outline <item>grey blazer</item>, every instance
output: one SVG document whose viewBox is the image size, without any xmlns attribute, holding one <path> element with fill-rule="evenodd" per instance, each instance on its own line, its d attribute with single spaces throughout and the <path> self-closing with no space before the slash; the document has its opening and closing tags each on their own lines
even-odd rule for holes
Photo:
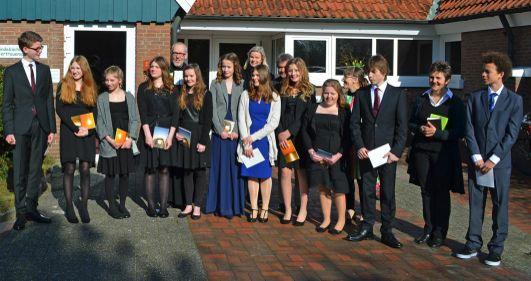
<svg viewBox="0 0 531 281">
<path fill-rule="evenodd" d="M 210 86 L 210 90 L 212 94 L 213 110 L 213 115 L 212 119 L 213 123 L 213 128 L 215 133 L 220 134 L 223 132 L 223 121 L 227 113 L 228 100 L 230 95 L 231 101 L 231 111 L 233 120 L 236 123 L 232 132 L 237 133 L 238 131 L 238 124 L 237 120 L 238 114 L 238 106 L 241 94 L 242 94 L 243 90 L 244 81 L 242 80 L 239 85 L 233 82 L 231 94 L 229 95 L 225 81 L 223 79 L 220 83 L 215 80 L 213 80 Z"/>
<path fill-rule="evenodd" d="M 114 132 L 111 117 L 109 102 L 109 92 L 104 92 L 98 96 L 97 105 L 98 114 L 97 119 L 97 131 L 100 141 L 100 156 L 102 157 L 109 158 L 117 156 L 116 150 L 104 137 L 109 136 L 114 137 Z M 128 109 L 129 121 L 128 136 L 133 140 L 132 149 L 134 154 L 138 149 L 136 146 L 136 140 L 138 139 L 140 126 L 140 119 L 138 109 L 135 98 L 130 92 L 126 92 L 126 100 Z"/>
</svg>

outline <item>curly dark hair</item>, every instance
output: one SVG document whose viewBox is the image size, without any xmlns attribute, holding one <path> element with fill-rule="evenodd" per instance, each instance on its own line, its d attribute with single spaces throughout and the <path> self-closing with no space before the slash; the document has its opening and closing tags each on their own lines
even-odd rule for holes
<svg viewBox="0 0 531 281">
<path fill-rule="evenodd" d="M 451 78 L 452 73 L 452 69 L 450 65 L 445 61 L 436 61 L 431 64 L 431 65 L 428 72 L 430 75 L 435 72 L 439 72 L 443 73 L 444 76 L 446 81 L 449 81 Z"/>
<path fill-rule="evenodd" d="M 482 63 L 484 64 L 493 63 L 496 67 L 498 73 L 504 73 L 503 77 L 503 81 L 507 80 L 506 79 L 512 75 L 512 63 L 510 58 L 509 58 L 507 54 L 499 52 L 491 51 L 487 52 L 482 55 Z"/>
</svg>

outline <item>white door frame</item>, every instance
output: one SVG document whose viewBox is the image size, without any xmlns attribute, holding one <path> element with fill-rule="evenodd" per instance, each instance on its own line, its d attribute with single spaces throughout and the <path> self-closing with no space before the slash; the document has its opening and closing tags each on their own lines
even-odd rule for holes
<svg viewBox="0 0 531 281">
<path fill-rule="evenodd" d="M 125 60 L 126 68 L 125 70 L 126 74 L 126 81 L 125 90 L 135 94 L 136 83 L 135 82 L 135 68 L 136 60 L 135 56 L 136 50 L 136 33 L 134 25 L 97 25 L 69 24 L 64 25 L 64 66 L 63 73 L 67 73 L 69 64 L 72 59 L 75 55 L 74 53 L 75 47 L 75 31 L 126 31 L 126 56 Z"/>
<path fill-rule="evenodd" d="M 230 35 L 225 37 L 214 37 L 212 41 L 213 43 L 213 54 L 214 54 L 211 58 L 211 63 L 212 69 L 211 67 L 210 77 L 215 80 L 217 73 L 217 67 L 219 56 L 222 54 L 219 54 L 219 47 L 220 43 L 224 43 L 245 44 L 254 44 L 260 46 L 261 44 L 261 37 L 250 37 L 244 38 L 235 36 L 231 37 Z M 243 62 L 244 61 L 248 58 L 244 58 Z M 243 69 L 243 64 L 241 66 Z"/>
</svg>

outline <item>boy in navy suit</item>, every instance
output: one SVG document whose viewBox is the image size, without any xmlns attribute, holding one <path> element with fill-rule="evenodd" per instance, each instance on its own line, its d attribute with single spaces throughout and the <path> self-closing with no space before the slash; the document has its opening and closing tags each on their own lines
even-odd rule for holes
<svg viewBox="0 0 531 281">
<path fill-rule="evenodd" d="M 517 138 L 523 115 L 523 98 L 505 87 L 502 82 L 511 75 L 512 69 L 511 62 L 507 55 L 496 52 L 490 52 L 483 55 L 483 69 L 482 78 L 487 87 L 470 94 L 467 104 L 466 137 L 467 146 L 471 156 L 468 175 L 469 203 L 469 209 L 470 215 L 465 247 L 455 254 L 458 258 L 467 259 L 476 256 L 483 243 L 481 236 L 486 197 L 490 192 L 493 205 L 492 217 L 493 221 L 493 235 L 488 245 L 489 255 L 484 261 L 486 265 L 497 266 L 501 263 L 501 256 L 508 231 L 508 209 L 509 189 L 511 173 L 511 149 Z M 481 186 L 477 184 L 476 171 L 483 174 L 493 171 L 494 177 L 494 187 Z"/>
<path fill-rule="evenodd" d="M 46 146 L 52 143 L 56 131 L 54 106 L 53 101 L 53 86 L 49 67 L 38 62 L 43 49 L 41 36 L 34 32 L 28 31 L 21 34 L 18 40 L 18 45 L 23 54 L 22 60 L 6 68 L 4 75 L 4 87 L 3 124 L 7 142 L 14 146 L 13 164 L 15 203 L 17 219 L 13 227 L 16 230 L 23 230 L 28 219 L 39 223 L 50 223 L 51 220 L 37 211 L 37 203 L 42 175 L 42 164 Z"/>
</svg>

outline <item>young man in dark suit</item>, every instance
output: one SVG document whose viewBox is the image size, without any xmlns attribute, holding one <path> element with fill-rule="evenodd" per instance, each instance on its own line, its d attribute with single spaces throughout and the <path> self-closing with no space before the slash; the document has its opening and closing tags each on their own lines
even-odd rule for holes
<svg viewBox="0 0 531 281">
<path fill-rule="evenodd" d="M 396 207 L 395 202 L 395 183 L 397 163 L 405 146 L 407 135 L 407 126 L 408 120 L 406 95 L 396 88 L 388 84 L 386 80 L 389 72 L 389 66 L 387 60 L 382 55 L 377 55 L 370 58 L 368 63 L 370 86 L 361 89 L 353 109 L 350 126 L 351 132 L 351 137 L 360 160 L 360 169 L 362 180 L 362 206 L 364 222 L 358 232 L 350 234 L 347 239 L 351 241 L 359 241 L 373 238 L 373 227 L 376 215 L 376 192 L 375 188 L 376 178 L 380 176 L 381 186 L 381 192 L 380 197 L 382 225 L 380 230 L 382 235 L 381 241 L 389 247 L 401 248 L 402 244 L 396 239 L 392 232 L 392 225 L 394 220 Z M 368 151 L 376 148 L 389 143 L 391 150 L 386 155 L 388 163 L 374 169 L 368 158 Z"/>
<path fill-rule="evenodd" d="M 50 219 L 37 211 L 37 204 L 42 174 L 42 164 L 46 146 L 52 143 L 56 131 L 55 118 L 55 113 L 53 101 L 53 88 L 50 70 L 48 66 L 38 62 L 42 51 L 42 37 L 34 32 L 26 31 L 18 39 L 18 44 L 23 54 L 22 60 L 8 67 L 4 73 L 4 87 L 3 124 L 7 142 L 14 147 L 13 165 L 14 169 L 14 188 L 16 213 L 17 219 L 12 229 L 22 230 L 27 220 L 43 223 L 51 223 Z"/>
<path fill-rule="evenodd" d="M 489 255 L 484 261 L 487 265 L 496 266 L 500 264 L 505 240 L 508 233 L 508 209 L 509 189 L 511 173 L 511 148 L 517 139 L 523 116 L 523 98 L 505 87 L 502 82 L 512 74 L 512 64 L 507 55 L 496 52 L 489 52 L 483 55 L 483 67 L 482 78 L 487 87 L 470 94 L 467 104 L 466 137 L 467 146 L 471 156 L 468 175 L 469 207 L 469 226 L 466 237 L 466 245 L 455 255 L 459 258 L 466 259 L 476 256 L 483 243 L 481 236 L 486 197 L 490 192 L 493 208 L 492 218 L 493 222 L 493 235 L 488 245 Z M 486 174 L 493 170 L 494 187 L 480 186 L 477 182 L 476 174 Z"/>
</svg>

